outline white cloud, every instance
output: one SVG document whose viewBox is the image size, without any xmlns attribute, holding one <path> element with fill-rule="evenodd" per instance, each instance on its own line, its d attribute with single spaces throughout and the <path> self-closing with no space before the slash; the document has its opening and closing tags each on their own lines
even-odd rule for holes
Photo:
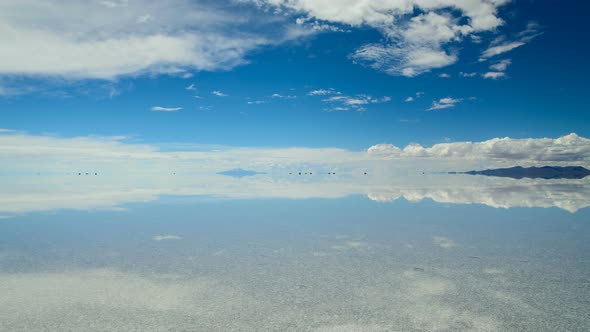
<svg viewBox="0 0 590 332">
<path fill-rule="evenodd" d="M 450 78 L 451 76 L 450 74 L 446 73 L 443 73 L 439 74 L 439 77 L 442 78 Z"/>
<path fill-rule="evenodd" d="M 13 85 L 9 85 L 3 84 L 0 80 L 0 97 L 5 97 L 16 96 L 30 93 L 36 90 L 35 89 L 35 88 L 31 86 Z"/>
<path fill-rule="evenodd" d="M 406 102 L 410 102 L 414 101 L 414 98 L 411 96 L 407 97 L 404 101 Z"/>
<path fill-rule="evenodd" d="M 460 76 L 465 77 L 474 77 L 478 75 L 478 73 L 476 72 L 472 72 L 468 73 L 464 72 L 460 72 Z"/>
<path fill-rule="evenodd" d="M 331 88 L 329 89 L 323 89 L 313 90 L 309 92 L 308 93 L 309 96 L 315 96 L 334 95 L 340 95 L 341 93 Z"/>
<path fill-rule="evenodd" d="M 489 67 L 490 69 L 495 71 L 504 72 L 512 62 L 511 59 L 504 59 L 494 64 Z"/>
<path fill-rule="evenodd" d="M 454 55 L 448 54 L 444 51 L 424 47 L 408 46 L 404 47 L 390 46 L 386 46 L 379 44 L 368 44 L 358 49 L 352 56 L 355 61 L 366 64 L 374 69 L 383 71 L 391 75 L 400 76 L 413 77 L 422 74 L 431 70 L 431 69 L 444 67 L 456 62 L 458 58 Z"/>
<path fill-rule="evenodd" d="M 506 76 L 507 75 L 503 72 L 487 72 L 482 75 L 485 79 L 492 79 L 494 80 L 502 78 Z"/>
<path fill-rule="evenodd" d="M 393 0 L 339 1 L 313 0 L 250 0 L 258 4 L 270 6 L 304 17 L 306 22 L 313 19 L 323 22 L 329 22 L 356 27 L 365 25 L 379 30 L 387 40 L 383 43 L 364 45 L 352 55 L 353 60 L 392 75 L 415 76 L 435 68 L 444 67 L 457 61 L 457 56 L 446 51 L 443 47 L 452 42 L 459 42 L 466 36 L 472 36 L 476 33 L 493 30 L 504 23 L 497 15 L 498 7 L 508 2 L 504 0 L 489 1 L 485 0 L 409 0 L 405 1 Z M 461 18 L 466 19 L 462 23 Z"/>
<path fill-rule="evenodd" d="M 247 104 L 250 105 L 264 104 L 267 102 L 265 101 L 261 100 L 258 100 L 254 101 L 248 101 Z"/>
<path fill-rule="evenodd" d="M 162 112 L 173 112 L 178 111 L 184 109 L 181 107 L 168 107 L 154 106 L 150 109 L 153 111 Z"/>
<path fill-rule="evenodd" d="M 381 103 L 385 103 L 391 101 L 390 97 L 386 96 L 379 98 L 374 98 L 371 96 L 361 94 L 361 95 L 352 96 L 338 95 L 321 100 L 328 103 L 339 104 L 342 106 L 333 107 L 328 110 L 338 110 L 342 111 L 350 109 L 353 109 L 357 111 L 364 111 L 367 109 L 362 106 L 364 105 Z"/>
<path fill-rule="evenodd" d="M 489 66 L 491 67 L 489 67 L 492 71 L 484 73 L 482 76 L 486 79 L 491 79 L 495 80 L 506 77 L 505 71 L 512 62 L 510 59 L 505 59 Z"/>
<path fill-rule="evenodd" d="M 75 79 L 97 78 L 102 79 L 114 79 L 122 75 L 135 75 L 147 72 L 177 74 L 184 77 L 191 70 L 223 70 L 247 63 L 245 56 L 251 51 L 263 45 L 275 45 L 289 39 L 289 31 L 294 24 L 287 24 L 274 29 L 255 29 L 249 24 L 248 11 L 240 11 L 230 6 L 217 6 L 206 1 L 171 0 L 165 3 L 151 0 L 119 1 L 101 1 L 49 0 L 45 1 L 0 1 L 0 43 L 3 47 L 0 57 L 0 74 L 37 76 L 41 77 L 54 76 Z M 274 22 L 259 16 L 257 22 L 261 26 L 281 23 L 281 17 L 275 17 Z"/>
<path fill-rule="evenodd" d="M 449 97 L 445 97 L 437 101 L 433 101 L 432 105 L 427 111 L 437 110 L 455 107 L 457 103 L 461 102 L 463 100 L 461 99 L 457 99 Z"/>
<path fill-rule="evenodd" d="M 212 94 L 219 97 L 227 97 L 228 95 L 220 91 L 215 90 L 217 91 L 212 91 L 211 94 Z"/>
<path fill-rule="evenodd" d="M 424 147 L 418 144 L 411 144 L 402 149 L 390 144 L 381 144 L 373 146 L 368 149 L 369 153 L 379 157 L 388 159 L 407 158 L 461 159 L 470 160 L 507 161 L 514 163 L 524 163 L 528 165 L 537 165 L 541 163 L 551 163 L 568 162 L 574 164 L 580 163 L 587 165 L 590 161 L 590 140 L 573 133 L 556 139 L 546 138 L 536 139 L 530 138 L 526 139 L 496 138 L 481 142 L 460 142 L 436 144 L 431 147 Z"/>
<path fill-rule="evenodd" d="M 514 42 L 509 42 L 498 45 L 497 46 L 493 46 L 485 50 L 482 55 L 482 58 L 485 59 L 498 55 L 505 53 L 521 46 L 525 45 L 525 43 L 523 42 L 516 41 Z"/>
<path fill-rule="evenodd" d="M 538 36 L 542 34 L 542 32 L 539 32 L 540 28 L 538 24 L 534 22 L 528 22 L 526 29 L 516 35 L 517 39 L 510 41 L 505 41 L 503 37 L 501 37 L 493 41 L 490 46 L 483 52 L 480 58 L 480 61 L 485 61 L 488 59 L 507 52 L 520 47 L 531 41 Z"/>
<path fill-rule="evenodd" d="M 294 95 L 283 95 L 276 93 L 275 93 L 271 95 L 271 98 L 282 99 L 295 99 L 298 97 Z"/>
<path fill-rule="evenodd" d="M 194 83 L 192 84 L 191 84 L 185 88 L 186 90 L 191 91 L 195 91 L 197 90 Z"/>
<path fill-rule="evenodd" d="M 151 238 L 155 241 L 165 241 L 174 240 L 178 240 L 183 239 L 179 236 L 175 235 L 158 235 Z"/>
<path fill-rule="evenodd" d="M 347 107 L 337 106 L 333 107 L 330 108 L 326 110 L 328 111 L 348 111 L 352 108 Z M 363 109 L 358 109 L 361 110 L 365 110 Z"/>
<path fill-rule="evenodd" d="M 356 194 L 367 194 L 373 199 L 385 201 L 403 197 L 412 201 L 430 198 L 440 202 L 457 203 L 479 203 L 497 207 L 526 206 L 557 206 L 572 212 L 590 205 L 590 178 L 578 180 L 515 180 L 461 175 L 451 176 L 415 174 L 421 171 L 463 171 L 512 166 L 580 165 L 590 169 L 590 140 L 573 134 L 558 138 L 524 139 L 496 138 L 481 142 L 465 142 L 443 143 L 427 147 L 415 144 L 400 148 L 390 144 L 374 145 L 366 151 L 350 151 L 333 148 L 265 148 L 199 147 L 192 149 L 183 146 L 175 148 L 126 143 L 122 137 L 87 137 L 65 138 L 24 134 L 19 132 L 0 131 L 0 160 L 10 160 L 12 163 L 0 163 L 0 174 L 26 174 L 6 176 L 0 188 L 0 215 L 9 215 L 33 211 L 46 211 L 65 208 L 82 210 L 115 208 L 127 202 L 149 202 L 164 196 L 201 196 L 241 198 L 274 197 L 290 198 L 339 197 Z M 237 181 L 230 177 L 210 175 L 217 172 L 235 168 L 249 169 L 268 173 L 260 178 Z M 313 169 L 315 175 L 338 169 L 338 181 L 320 176 L 311 184 L 287 173 L 301 168 Z M 96 170 L 99 175 L 78 177 L 71 172 Z M 368 178 L 358 173 L 358 169 L 369 169 L 372 176 Z M 33 183 L 30 175 L 39 172 L 52 176 L 36 176 Z M 70 185 L 75 175 L 76 185 Z"/>
</svg>

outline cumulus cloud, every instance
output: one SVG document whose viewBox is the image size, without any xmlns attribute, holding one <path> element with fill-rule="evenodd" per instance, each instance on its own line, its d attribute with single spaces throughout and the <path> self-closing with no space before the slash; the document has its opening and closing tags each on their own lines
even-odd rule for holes
<svg viewBox="0 0 590 332">
<path fill-rule="evenodd" d="M 250 29 L 247 11 L 237 11 L 229 6 L 221 7 L 207 1 L 172 0 L 165 3 L 151 0 L 124 1 L 94 1 L 49 0 L 45 1 L 1 1 L 0 6 L 0 41 L 4 50 L 0 55 L 0 74 L 37 76 L 41 77 L 54 76 L 76 79 L 96 78 L 101 79 L 113 79 L 123 75 L 135 75 L 145 73 L 171 73 L 185 76 L 190 70 L 223 70 L 247 63 L 245 56 L 251 51 L 263 45 L 275 45 L 291 38 L 288 32 L 295 23 L 285 24 L 275 29 Z M 260 17 L 257 21 L 260 25 L 271 24 L 269 20 Z M 276 17 L 275 22 L 281 21 L 281 17 Z"/>
<path fill-rule="evenodd" d="M 414 98 L 411 96 L 407 97 L 404 101 L 406 102 L 410 102 L 414 101 Z"/>
<path fill-rule="evenodd" d="M 497 16 L 498 8 L 507 2 L 506 0 L 489 1 L 485 0 L 461 1 L 434 0 L 430 1 L 417 0 L 399 1 L 392 0 L 344 1 L 302 0 L 249 0 L 261 6 L 267 6 L 290 12 L 308 21 L 314 19 L 320 22 L 327 22 L 355 27 L 368 26 L 379 30 L 386 40 L 382 43 L 364 45 L 351 55 L 355 62 L 364 64 L 392 75 L 415 76 L 431 70 L 449 65 L 457 61 L 457 56 L 444 49 L 451 42 L 459 42 L 466 36 L 477 38 L 477 33 L 493 30 L 505 22 Z"/>
<path fill-rule="evenodd" d="M 162 112 L 173 112 L 178 111 L 184 109 L 181 107 L 166 107 L 158 106 L 154 106 L 150 109 L 153 111 Z"/>
<path fill-rule="evenodd" d="M 437 144 L 430 147 L 413 144 L 400 148 L 390 144 L 374 145 L 366 151 L 350 151 L 333 148 L 265 148 L 199 147 L 193 151 L 182 145 L 177 152 L 170 145 L 163 149 L 157 146 L 127 143 L 124 137 L 88 137 L 66 138 L 27 134 L 6 130 L 0 132 L 0 160 L 10 160 L 10 163 L 0 163 L 0 173 L 15 175 L 6 176 L 0 188 L 0 215 L 9 215 L 33 211 L 45 211 L 57 209 L 82 209 L 115 208 L 127 202 L 144 202 L 156 200 L 162 196 L 200 196 L 242 198 L 278 197 L 284 198 L 339 197 L 356 194 L 365 194 L 376 200 L 387 201 L 403 197 L 414 202 L 428 197 L 441 202 L 479 203 L 497 207 L 526 206 L 557 206 L 572 212 L 589 205 L 590 189 L 589 178 L 578 180 L 519 180 L 458 175 L 448 176 L 415 174 L 419 171 L 464 171 L 513 166 L 578 165 L 590 168 L 590 140 L 573 134 L 558 138 L 524 139 L 496 138 L 481 142 L 458 142 Z M 267 174 L 256 179 L 237 179 L 213 174 L 222 170 L 236 168 L 250 169 Z M 288 173 L 308 169 L 319 175 L 337 170 L 338 178 L 319 176 L 312 184 Z M 98 172 L 98 176 L 77 176 L 79 171 Z M 369 169 L 370 178 L 358 172 Z M 33 183 L 30 174 L 35 174 Z"/>
<path fill-rule="evenodd" d="M 443 109 L 455 107 L 457 103 L 458 103 L 462 101 L 462 99 L 457 99 L 449 97 L 445 97 L 437 101 L 433 101 L 432 106 L 426 111 L 430 111 Z"/>
<path fill-rule="evenodd" d="M 448 159 L 484 160 L 495 161 L 502 160 L 511 162 L 532 164 L 539 163 L 564 162 L 589 164 L 590 160 L 590 139 L 584 138 L 573 133 L 556 139 L 548 138 L 535 139 L 531 138 L 522 139 L 504 138 L 496 138 L 481 142 L 460 142 L 436 144 L 431 147 L 424 147 L 418 144 L 411 144 L 402 149 L 390 144 L 381 144 L 372 146 L 368 149 L 369 153 L 379 157 L 388 159 L 407 158 L 427 158 Z"/>
<path fill-rule="evenodd" d="M 482 75 L 484 79 L 491 79 L 496 80 L 504 77 L 507 75 L 503 72 L 487 72 Z"/>
<path fill-rule="evenodd" d="M 193 77 L 191 71 L 206 70 L 224 70 L 248 63 L 247 56 L 250 52 L 263 46 L 271 46 L 323 32 L 338 32 L 365 26 L 378 30 L 383 35 L 383 42 L 365 44 L 350 55 L 354 61 L 393 75 L 414 76 L 455 63 L 459 56 L 450 48 L 466 38 L 477 40 L 478 34 L 494 30 L 505 23 L 498 15 L 498 9 L 509 0 L 369 0 L 365 1 L 285 0 L 238 0 L 222 5 L 209 1 L 170 0 L 165 4 L 153 0 L 119 1 L 110 0 L 100 1 L 49 0 L 44 2 L 12 1 L 0 3 L 0 40 L 5 50 L 0 56 L 0 74 L 17 75 L 55 76 L 78 79 L 88 78 L 113 79 L 123 75 L 138 75 L 146 72 L 173 74 L 182 77 Z M 484 52 L 483 59 L 522 45 L 508 43 L 491 45 L 491 50 Z M 531 24 L 526 30 L 515 36 L 517 43 L 526 43 L 537 29 Z M 245 2 L 272 10 L 255 11 L 243 7 Z"/>
<path fill-rule="evenodd" d="M 448 54 L 444 51 L 440 50 L 434 50 L 423 47 L 416 47 L 410 46 L 406 47 L 386 46 L 378 44 L 369 44 L 358 49 L 352 56 L 355 61 L 359 63 L 365 64 L 377 70 L 380 70 L 394 76 L 400 76 L 413 77 L 422 74 L 431 70 L 431 69 L 444 67 L 454 63 L 458 60 L 457 55 Z"/>
</svg>

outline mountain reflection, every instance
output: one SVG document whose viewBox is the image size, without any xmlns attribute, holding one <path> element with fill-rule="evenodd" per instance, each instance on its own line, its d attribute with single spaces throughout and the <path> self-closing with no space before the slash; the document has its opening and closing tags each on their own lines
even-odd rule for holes
<svg viewBox="0 0 590 332">
<path fill-rule="evenodd" d="M 0 213 L 10 214 L 67 209 L 83 210 L 102 209 L 121 209 L 124 204 L 156 201 L 165 196 L 193 196 L 211 199 L 247 199 L 270 198 L 295 199 L 322 198 L 338 198 L 354 195 L 366 195 L 369 199 L 379 202 L 391 202 L 402 198 L 411 202 L 418 202 L 427 199 L 446 204 L 481 204 L 496 208 L 527 207 L 537 207 L 541 208 L 556 207 L 573 213 L 590 205 L 590 181 L 586 179 L 556 179 L 552 180 L 532 179 L 483 178 L 466 175 L 447 175 L 435 174 L 400 176 L 360 173 L 356 175 L 311 175 L 307 177 L 267 174 L 238 178 L 215 174 L 169 174 L 156 176 L 147 174 L 118 176 L 111 175 L 75 176 L 26 176 L 6 177 L 0 192 Z"/>
</svg>

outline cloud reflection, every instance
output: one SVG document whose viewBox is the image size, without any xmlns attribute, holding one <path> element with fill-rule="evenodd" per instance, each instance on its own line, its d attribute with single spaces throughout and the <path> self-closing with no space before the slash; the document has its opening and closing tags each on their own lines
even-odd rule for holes
<svg viewBox="0 0 590 332">
<path fill-rule="evenodd" d="M 478 143 L 462 142 L 435 145 L 429 148 L 412 145 L 402 149 L 388 145 L 375 146 L 365 151 L 352 151 L 334 148 L 241 148 L 186 145 L 171 147 L 128 143 L 126 137 L 91 137 L 65 138 L 28 134 L 16 131 L 4 131 L 0 135 L 0 172 L 2 183 L 0 190 L 0 215 L 64 209 L 121 209 L 124 204 L 155 201 L 164 196 L 205 196 L 210 199 L 247 199 L 270 198 L 300 199 L 315 198 L 338 198 L 354 195 L 364 195 L 377 202 L 390 202 L 401 198 L 414 202 L 430 199 L 439 203 L 482 204 L 498 208 L 523 207 L 556 207 L 573 212 L 590 205 L 590 179 L 559 180 L 488 178 L 465 175 L 442 175 L 435 172 L 492 168 L 497 166 L 532 165 L 549 162 L 555 165 L 579 165 L 589 167 L 590 140 L 573 134 L 556 139 L 494 139 Z M 251 170 L 250 176 L 239 178 L 216 174 L 225 170 Z"/>
<path fill-rule="evenodd" d="M 0 211 L 2 215 L 63 209 L 87 210 L 100 209 L 121 209 L 123 205 L 130 203 L 141 203 L 155 201 L 165 196 L 203 197 L 209 199 L 252 199 L 275 198 L 287 199 L 340 198 L 353 195 L 365 195 L 371 200 L 384 203 L 402 199 L 412 202 L 418 202 L 428 199 L 441 203 L 464 204 L 481 204 L 497 208 L 526 207 L 557 207 L 573 213 L 590 205 L 590 179 L 562 180 L 524 179 L 520 180 L 501 178 L 475 177 L 468 175 L 420 175 L 394 176 L 380 174 L 358 175 L 316 175 L 308 176 L 267 174 L 243 178 L 235 178 L 209 173 L 196 173 L 185 175 L 180 174 L 121 176 L 30 176 L 6 177 L 0 192 Z"/>
</svg>

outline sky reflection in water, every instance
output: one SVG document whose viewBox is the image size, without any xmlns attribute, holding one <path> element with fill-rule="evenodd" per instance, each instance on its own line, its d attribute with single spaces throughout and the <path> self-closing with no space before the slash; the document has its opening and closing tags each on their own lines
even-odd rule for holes
<svg viewBox="0 0 590 332">
<path fill-rule="evenodd" d="M 0 190 L 0 271 L 0 329 L 13 331 L 70 330 L 128 330 L 147 331 L 240 330 L 393 331 L 526 331 L 588 330 L 590 323 L 587 317 L 590 267 L 586 253 L 589 248 L 589 180 L 518 180 L 471 176 L 429 174 L 397 177 L 359 174 L 296 176 L 269 174 L 238 178 L 212 174 L 183 174 L 159 176 L 10 176 Z"/>
</svg>

